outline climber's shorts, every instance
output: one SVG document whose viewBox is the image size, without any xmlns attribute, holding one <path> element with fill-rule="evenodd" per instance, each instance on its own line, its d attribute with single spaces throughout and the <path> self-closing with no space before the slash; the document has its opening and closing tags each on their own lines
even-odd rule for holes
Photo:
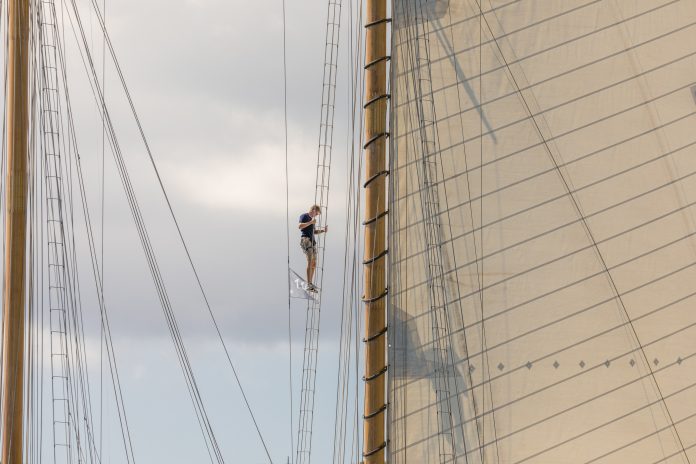
<svg viewBox="0 0 696 464">
<path fill-rule="evenodd" d="M 302 237 L 301 239 L 300 246 L 306 256 L 308 261 L 316 260 L 316 255 L 317 251 L 316 248 L 316 244 L 308 237 Z"/>
</svg>

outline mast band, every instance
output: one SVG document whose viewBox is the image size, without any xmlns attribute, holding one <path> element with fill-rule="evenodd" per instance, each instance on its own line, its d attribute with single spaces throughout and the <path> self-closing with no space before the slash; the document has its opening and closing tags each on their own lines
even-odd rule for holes
<svg viewBox="0 0 696 464">
<path fill-rule="evenodd" d="M 380 371 L 376 373 L 369 376 L 364 376 L 362 381 L 366 381 L 366 382 L 374 380 L 383 375 L 387 372 L 388 368 L 388 366 L 384 366 Z"/>
<path fill-rule="evenodd" d="M 372 137 L 364 144 L 363 149 L 367 149 L 369 145 L 370 145 L 382 137 L 389 137 L 389 132 L 382 132 Z"/>
<path fill-rule="evenodd" d="M 388 405 L 386 403 L 377 410 L 366 415 L 363 415 L 363 419 L 370 419 L 385 411 L 387 409 Z"/>
<path fill-rule="evenodd" d="M 369 298 L 362 297 L 362 301 L 365 303 L 372 303 L 377 301 L 385 297 L 388 293 L 388 289 L 386 287 L 382 294 L 379 295 L 375 297 Z"/>
<path fill-rule="evenodd" d="M 368 457 L 374 454 L 375 454 L 385 448 L 386 448 L 387 444 L 387 442 L 385 441 L 376 448 L 367 452 L 363 452 L 363 457 Z"/>
<path fill-rule="evenodd" d="M 385 256 L 388 254 L 388 249 L 386 249 L 374 257 L 373 257 L 363 261 L 363 265 L 368 265 Z"/>
<path fill-rule="evenodd" d="M 375 174 L 368 179 L 367 179 L 363 185 L 363 188 L 365 188 L 372 182 L 381 176 L 385 176 L 389 175 L 390 172 L 387 170 L 383 170 Z"/>
<path fill-rule="evenodd" d="M 391 57 L 392 56 L 386 55 L 371 61 L 364 66 L 364 70 L 365 68 L 366 70 L 370 67 L 375 65 L 383 61 L 390 61 Z"/>
<path fill-rule="evenodd" d="M 363 108 L 365 109 L 371 104 L 382 99 L 390 99 L 392 94 L 386 93 L 374 97 L 368 100 L 364 103 Z"/>
<path fill-rule="evenodd" d="M 370 342 L 374 340 L 387 333 L 388 328 L 385 326 L 383 329 L 376 333 L 368 337 L 362 339 L 364 343 Z"/>
<path fill-rule="evenodd" d="M 384 23 L 391 23 L 392 19 L 390 18 L 383 18 L 365 24 L 364 27 L 365 29 Z"/>
<path fill-rule="evenodd" d="M 382 212 L 378 214 L 378 215 L 363 222 L 363 225 L 368 225 L 373 223 L 385 216 L 388 215 L 389 211 L 390 210 L 386 210 Z"/>
</svg>

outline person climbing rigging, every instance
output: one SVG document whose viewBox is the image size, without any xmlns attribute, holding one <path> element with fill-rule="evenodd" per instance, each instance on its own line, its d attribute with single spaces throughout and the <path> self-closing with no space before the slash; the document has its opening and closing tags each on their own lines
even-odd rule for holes
<svg viewBox="0 0 696 464">
<path fill-rule="evenodd" d="M 300 245 L 307 259 L 307 267 L 306 274 L 308 287 L 307 290 L 311 292 L 317 292 L 317 287 L 313 285 L 313 279 L 316 266 L 316 242 L 314 236 L 316 234 L 326 233 L 328 230 L 328 226 L 321 228 L 315 228 L 316 220 L 316 216 L 321 215 L 321 209 L 319 205 L 312 205 L 308 212 L 301 215 L 299 219 L 299 228 L 301 232 L 301 238 Z"/>
</svg>

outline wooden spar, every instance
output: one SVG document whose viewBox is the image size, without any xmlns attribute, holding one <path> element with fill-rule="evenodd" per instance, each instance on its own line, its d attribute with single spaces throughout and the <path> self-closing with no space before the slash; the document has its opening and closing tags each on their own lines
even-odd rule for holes
<svg viewBox="0 0 696 464">
<path fill-rule="evenodd" d="M 385 430 L 386 400 L 386 255 L 387 194 L 386 183 L 387 111 L 388 106 L 387 87 L 387 14 L 386 0 L 367 0 L 366 8 L 365 101 L 365 176 L 366 180 L 365 195 L 365 257 L 364 274 L 365 284 L 365 375 L 363 460 L 365 464 L 381 464 L 385 463 L 386 447 Z"/>
<path fill-rule="evenodd" d="M 28 142 L 28 74 L 29 52 L 29 0 L 9 0 L 8 8 L 7 96 L 6 101 L 7 135 L 6 216 L 6 255 L 3 299 L 4 319 L 2 372 L 3 376 L 2 395 L 2 464 L 21 464 L 23 456 L 23 399 L 24 356 L 26 233 Z"/>
</svg>

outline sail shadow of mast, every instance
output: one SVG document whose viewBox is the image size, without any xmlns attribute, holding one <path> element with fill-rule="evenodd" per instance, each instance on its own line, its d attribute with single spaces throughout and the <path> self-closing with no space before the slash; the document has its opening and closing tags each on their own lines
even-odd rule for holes
<svg viewBox="0 0 696 464">
<path fill-rule="evenodd" d="M 486 130 L 486 132 L 491 138 L 494 143 L 497 143 L 497 138 L 494 130 L 484 112 L 483 107 L 478 96 L 472 87 L 457 58 L 455 49 L 452 43 L 447 37 L 444 32 L 445 28 L 439 18 L 432 18 L 436 26 L 434 30 L 441 45 L 444 49 L 454 70 L 458 83 L 465 91 L 477 112 Z M 479 79 L 484 78 L 479 75 Z"/>
<path fill-rule="evenodd" d="M 455 424 L 452 401 L 452 393 L 457 393 L 456 380 L 451 375 L 453 364 L 446 286 L 443 260 L 439 182 L 439 148 L 430 56 L 430 35 L 426 24 L 438 3 L 430 3 L 425 5 L 420 0 L 412 5 L 415 30 L 415 43 L 412 49 L 412 62 L 415 72 L 413 78 L 418 135 L 415 149 L 421 153 L 416 171 L 418 180 L 425 242 L 425 267 L 427 280 L 429 312 L 433 347 L 434 370 L 431 379 L 435 395 L 435 406 L 437 417 L 439 462 L 443 464 L 456 462 Z"/>
<path fill-rule="evenodd" d="M 446 192 L 440 175 L 442 153 L 440 149 L 431 61 L 431 37 L 435 36 L 451 61 L 457 78 L 473 102 L 487 131 L 495 143 L 497 139 L 483 111 L 478 98 L 468 82 L 454 52 L 452 43 L 446 39 L 440 19 L 449 11 L 449 2 L 445 0 L 432 1 L 412 0 L 406 8 L 402 5 L 401 13 L 407 25 L 407 33 L 409 68 L 414 71 L 409 79 L 413 94 L 411 102 L 416 120 L 410 122 L 417 127 L 412 134 L 416 158 L 415 162 L 421 213 L 424 219 L 421 223 L 424 242 L 424 271 L 426 278 L 428 307 L 427 312 L 431 327 L 432 365 L 428 375 L 435 396 L 434 411 L 436 415 L 439 463 L 457 462 L 457 457 L 467 456 L 466 447 L 482 439 L 480 429 L 468 437 L 462 427 L 463 417 L 470 415 L 471 409 L 476 410 L 473 397 L 468 399 L 460 397 L 460 384 L 472 371 L 458 372 L 455 368 L 455 344 L 452 338 L 452 309 L 448 303 L 448 290 L 444 271 L 446 254 L 444 250 L 441 198 L 446 202 Z"/>
</svg>

